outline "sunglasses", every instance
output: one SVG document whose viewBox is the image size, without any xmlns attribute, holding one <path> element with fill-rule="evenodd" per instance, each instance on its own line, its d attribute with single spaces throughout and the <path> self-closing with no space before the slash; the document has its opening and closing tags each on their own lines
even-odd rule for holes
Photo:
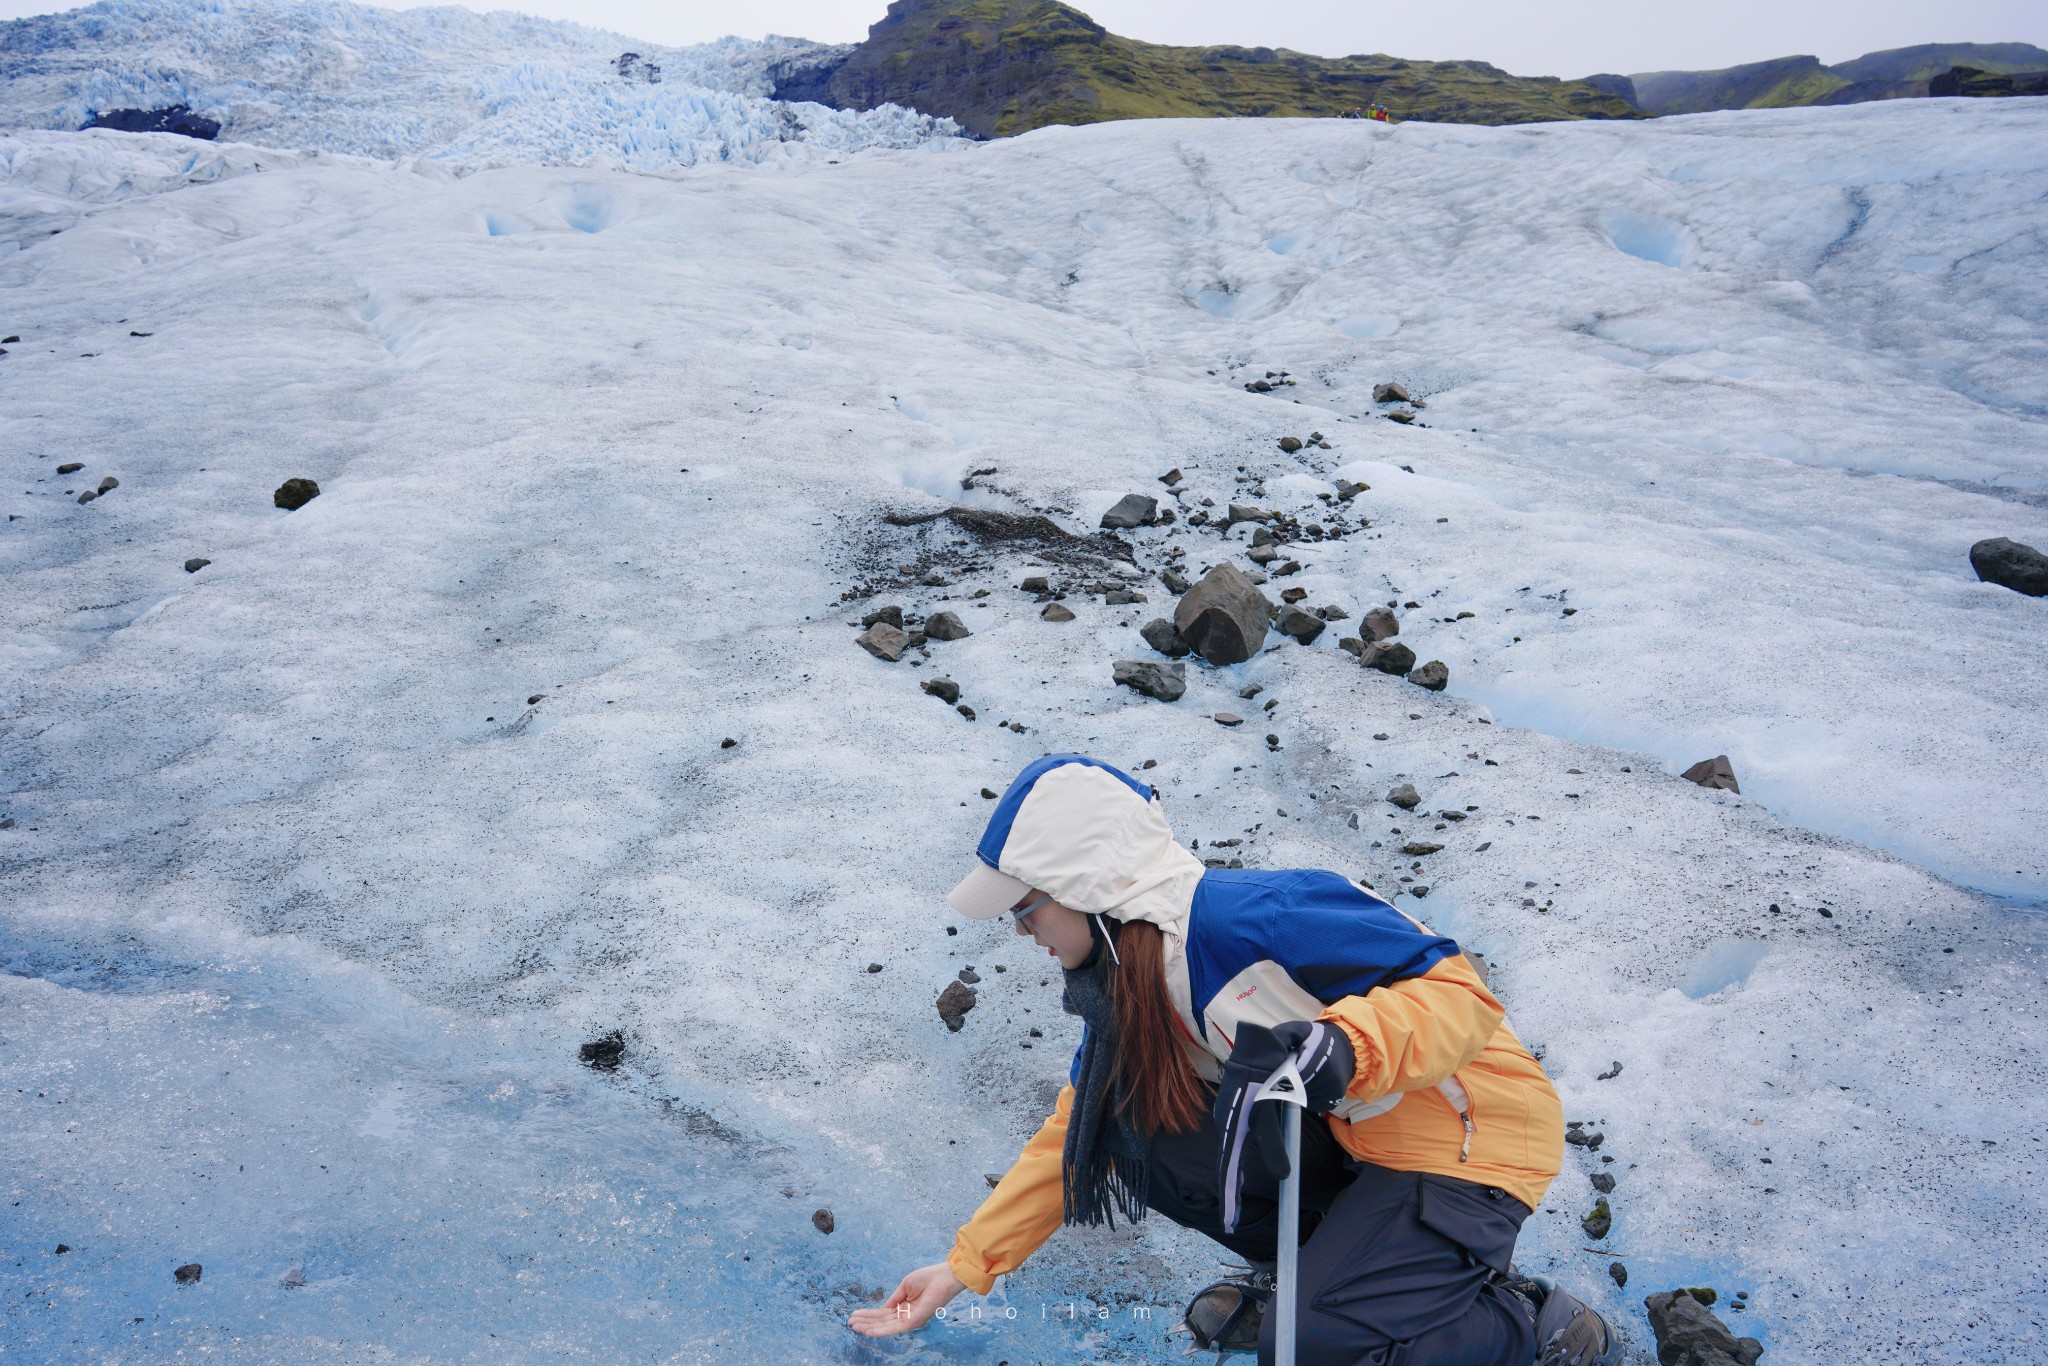
<svg viewBox="0 0 2048 1366">
<path fill-rule="evenodd" d="M 1020 907 L 1013 908 L 1012 913 L 1016 922 L 1020 924 L 1039 907 L 1054 899 L 1050 894 L 1046 894 Z"/>
</svg>

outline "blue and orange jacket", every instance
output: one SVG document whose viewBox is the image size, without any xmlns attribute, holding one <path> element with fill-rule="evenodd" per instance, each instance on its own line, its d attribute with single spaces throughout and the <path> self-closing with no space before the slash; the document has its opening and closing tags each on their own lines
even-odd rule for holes
<svg viewBox="0 0 2048 1366">
<path fill-rule="evenodd" d="M 1326 1119 L 1339 1143 L 1358 1159 L 1397 1170 L 1429 1172 L 1502 1188 L 1533 1209 L 1561 1168 L 1564 1130 L 1559 1100 L 1543 1070 L 1506 1023 L 1505 1011 L 1456 945 L 1353 883 L 1328 871 L 1209 870 L 1172 839 L 1156 792 L 1108 765 L 1076 755 L 1055 755 L 1027 766 L 1000 803 L 977 854 L 986 861 L 1077 910 L 1157 923 L 1166 939 L 1166 980 L 1191 1067 L 1215 1083 L 1242 1024 L 1317 1018 L 1338 1023 L 1353 1045 L 1357 1068 L 1346 1098 Z M 1079 1051 L 1052 1113 L 972 1218 L 959 1230 L 947 1264 L 971 1289 L 988 1294 L 996 1277 L 1020 1266 L 1062 1223 L 1061 1164 Z"/>
</svg>

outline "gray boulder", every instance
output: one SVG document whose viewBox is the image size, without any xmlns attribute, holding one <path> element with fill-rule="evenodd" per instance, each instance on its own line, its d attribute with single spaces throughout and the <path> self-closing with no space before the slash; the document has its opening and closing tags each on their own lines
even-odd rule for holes
<svg viewBox="0 0 2048 1366">
<path fill-rule="evenodd" d="M 1407 674 L 1407 681 L 1431 691 L 1442 691 L 1447 687 L 1448 677 L 1448 667 L 1441 661 L 1432 660 Z"/>
<path fill-rule="evenodd" d="M 1687 1289 L 1646 1296 L 1645 1304 L 1656 1343 L 1659 1366 L 1753 1366 L 1763 1354 L 1762 1344 L 1754 1338 L 1736 1338 L 1704 1304 Z"/>
<path fill-rule="evenodd" d="M 1163 618 L 1156 618 L 1141 628 L 1141 635 L 1150 646 L 1161 653 L 1175 659 L 1183 658 L 1191 649 L 1170 620 Z"/>
<path fill-rule="evenodd" d="M 950 1031 L 957 1032 L 962 1028 L 966 1014 L 976 1006 L 978 997 L 976 991 L 955 979 L 948 983 L 937 999 L 936 1006 L 938 1013 Z"/>
<path fill-rule="evenodd" d="M 1287 606 L 1280 614 L 1275 623 L 1275 629 L 1305 645 L 1311 644 L 1326 627 L 1326 623 L 1319 617 L 1296 606 Z"/>
<path fill-rule="evenodd" d="M 949 678 L 941 676 L 924 681 L 920 686 L 922 690 L 950 705 L 958 702 L 960 695 L 960 689 L 957 683 Z"/>
<path fill-rule="evenodd" d="M 1415 654 L 1408 646 L 1396 640 L 1369 642 L 1360 656 L 1362 666 L 1395 676 L 1405 676 L 1417 663 Z"/>
<path fill-rule="evenodd" d="M 885 623 L 900 630 L 903 626 L 903 613 L 900 606 L 891 604 L 876 608 L 862 617 L 861 624 L 863 628 L 870 628 L 879 623 Z"/>
<path fill-rule="evenodd" d="M 1711 759 L 1703 760 L 1688 768 L 1682 775 L 1685 779 L 1707 788 L 1726 790 L 1740 794 L 1740 790 L 1729 759 L 1727 755 L 1718 755 Z"/>
<path fill-rule="evenodd" d="M 1264 523 L 1271 520 L 1271 514 L 1257 507 L 1232 503 L 1228 505 L 1228 514 L 1225 527 L 1240 522 L 1251 522 Z"/>
<path fill-rule="evenodd" d="M 1075 613 L 1060 603 L 1056 601 L 1047 604 L 1040 614 L 1042 619 L 1049 622 L 1059 623 L 1072 621 L 1076 619 Z"/>
<path fill-rule="evenodd" d="M 1392 611 L 1384 607 L 1374 607 L 1365 614 L 1362 625 L 1362 630 L 1368 642 L 1389 639 L 1399 634 L 1399 620 Z"/>
<path fill-rule="evenodd" d="M 909 638 L 903 631 L 884 622 L 879 622 L 856 638 L 856 643 L 876 657 L 887 662 L 898 662 L 909 643 Z"/>
<path fill-rule="evenodd" d="M 972 633 L 953 611 L 941 611 L 932 614 L 926 618 L 923 628 L 925 635 L 931 639 L 942 641 L 953 641 L 968 637 Z"/>
<path fill-rule="evenodd" d="M 1383 382 L 1375 385 L 1373 393 L 1374 403 L 1398 402 L 1406 403 L 1411 401 L 1411 393 L 1399 382 Z"/>
<path fill-rule="evenodd" d="M 1243 662 L 1253 656 L 1263 645 L 1274 604 L 1235 566 L 1226 562 L 1211 570 L 1180 599 L 1173 618 L 1175 627 L 1191 649 L 1211 664 L 1221 666 Z"/>
<path fill-rule="evenodd" d="M 1386 797 L 1387 801 L 1405 810 L 1413 810 L 1420 804 L 1421 798 L 1414 786 L 1409 783 L 1402 783 L 1391 789 Z"/>
<path fill-rule="evenodd" d="M 2034 547 L 2000 537 L 1979 541 L 1970 549 L 1970 561 L 1980 580 L 1999 585 L 2029 596 L 2048 596 L 2048 556 Z"/>
<path fill-rule="evenodd" d="M 1100 527 L 1107 529 L 1129 529 L 1153 523 L 1157 517 L 1157 499 L 1146 495 L 1132 493 L 1125 496 L 1101 516 Z"/>
<path fill-rule="evenodd" d="M 1300 439 L 1292 436 L 1281 437 L 1278 444 L 1281 450 L 1286 453 L 1294 453 L 1299 451 L 1303 444 Z"/>
<path fill-rule="evenodd" d="M 1115 683 L 1161 701 L 1174 702 L 1186 693 L 1185 666 L 1180 663 L 1160 663 L 1156 661 L 1118 660 L 1113 663 L 1113 678 Z"/>
</svg>

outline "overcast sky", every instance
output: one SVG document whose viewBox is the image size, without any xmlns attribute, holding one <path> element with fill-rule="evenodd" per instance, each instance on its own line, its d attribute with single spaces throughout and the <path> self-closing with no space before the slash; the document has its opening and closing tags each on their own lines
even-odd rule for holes
<svg viewBox="0 0 2048 1366">
<path fill-rule="evenodd" d="M 1518 74 L 1575 77 L 1592 73 L 1713 68 L 1807 52 L 1832 63 L 1875 50 L 1925 43 L 2024 41 L 2048 47 L 2048 0 L 1658 0 L 1411 0 L 1405 4 L 1369 4 L 1356 0 L 1272 0 L 1253 6 L 1239 0 L 1086 0 L 1078 6 L 1115 33 L 1156 42 L 1284 47 L 1324 55 L 1378 52 L 1419 59 L 1479 58 Z M 608 28 L 647 41 L 681 46 L 733 33 L 753 37 L 776 32 L 828 41 L 857 41 L 886 8 L 886 0 L 749 0 L 739 5 L 690 0 L 530 0 L 517 4 L 469 3 L 476 11 L 506 8 Z M 0 16 L 15 17 L 69 7 L 32 0 L 0 0 Z"/>
</svg>

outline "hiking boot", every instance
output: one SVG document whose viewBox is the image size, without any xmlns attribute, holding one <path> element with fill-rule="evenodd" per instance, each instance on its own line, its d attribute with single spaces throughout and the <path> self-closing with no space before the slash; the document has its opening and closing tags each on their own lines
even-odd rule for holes
<svg viewBox="0 0 2048 1366">
<path fill-rule="evenodd" d="M 1618 1344 L 1603 1317 L 1546 1277 L 1527 1277 L 1526 1282 L 1541 1291 L 1535 1322 L 1538 1351 L 1535 1366 L 1614 1366 L 1620 1356 Z"/>
<path fill-rule="evenodd" d="M 1271 1269 L 1254 1269 L 1246 1274 L 1229 1277 L 1208 1286 L 1196 1294 L 1184 1314 L 1184 1322 L 1198 1347 L 1225 1353 L 1256 1353 L 1263 1319 L 1276 1285 Z"/>
</svg>

